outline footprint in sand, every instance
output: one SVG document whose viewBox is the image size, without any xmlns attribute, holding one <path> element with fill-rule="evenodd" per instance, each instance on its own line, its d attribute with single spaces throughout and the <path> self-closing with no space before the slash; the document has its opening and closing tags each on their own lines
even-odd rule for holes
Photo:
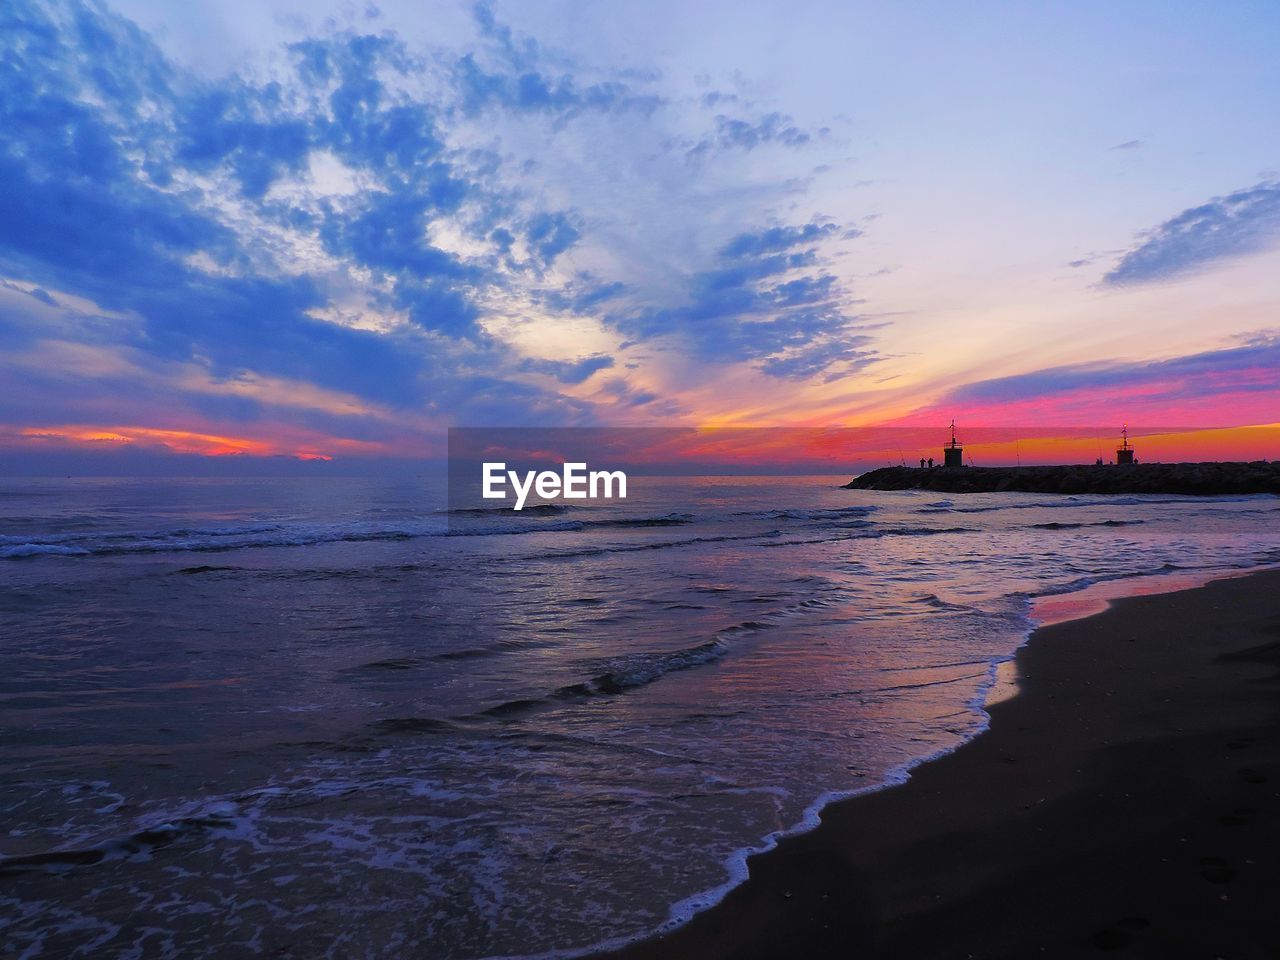
<svg viewBox="0 0 1280 960">
<path fill-rule="evenodd" d="M 1099 931 L 1091 939 L 1098 950 L 1109 950 L 1120 949 L 1132 943 L 1133 939 L 1133 933 L 1147 929 L 1151 924 L 1147 918 L 1135 916 L 1120 918 L 1114 927 L 1109 927 Z"/>
<path fill-rule="evenodd" d="M 1200 860 L 1201 870 L 1201 876 L 1206 880 L 1213 883 L 1227 883 L 1235 878 L 1236 872 L 1228 860 L 1220 857 L 1205 857 Z"/>
<path fill-rule="evenodd" d="M 1251 815 L 1256 811 L 1249 808 L 1238 808 L 1235 812 L 1220 817 L 1220 823 L 1225 826 L 1231 827 L 1242 826 L 1249 824 Z"/>
</svg>

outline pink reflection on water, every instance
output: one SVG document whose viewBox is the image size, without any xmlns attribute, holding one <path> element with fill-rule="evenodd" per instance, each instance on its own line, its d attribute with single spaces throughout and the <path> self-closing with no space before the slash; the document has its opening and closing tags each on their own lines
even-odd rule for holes
<svg viewBox="0 0 1280 960">
<path fill-rule="evenodd" d="M 1258 567 L 1245 570 L 1203 571 L 1168 574 L 1154 577 L 1128 578 L 1101 582 L 1072 593 L 1040 597 L 1033 600 L 1032 615 L 1037 629 L 1092 616 L 1106 611 L 1115 600 L 1176 592 L 1201 587 L 1213 581 L 1247 576 L 1257 572 Z M 995 678 L 984 699 L 985 707 L 1011 699 L 1019 693 L 1021 676 L 1015 659 L 998 663 Z"/>
<path fill-rule="evenodd" d="M 1033 604 L 1032 615 L 1038 628 L 1095 615 L 1108 609 L 1113 601 L 1131 597 L 1163 594 L 1201 587 L 1212 581 L 1250 575 L 1255 569 L 1235 571 L 1203 571 L 1161 575 L 1154 577 L 1130 578 L 1101 582 L 1074 593 L 1037 598 Z"/>
</svg>

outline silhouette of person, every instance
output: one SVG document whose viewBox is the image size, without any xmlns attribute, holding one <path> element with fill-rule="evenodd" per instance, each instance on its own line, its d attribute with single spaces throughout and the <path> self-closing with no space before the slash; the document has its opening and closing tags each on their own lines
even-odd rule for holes
<svg viewBox="0 0 1280 960">
<path fill-rule="evenodd" d="M 923 469 L 925 468 L 925 464 L 926 462 L 924 457 L 923 456 L 920 460 L 920 468 Z"/>
<path fill-rule="evenodd" d="M 933 458 L 928 458 L 928 466 L 931 470 L 934 466 L 934 462 Z"/>
</svg>

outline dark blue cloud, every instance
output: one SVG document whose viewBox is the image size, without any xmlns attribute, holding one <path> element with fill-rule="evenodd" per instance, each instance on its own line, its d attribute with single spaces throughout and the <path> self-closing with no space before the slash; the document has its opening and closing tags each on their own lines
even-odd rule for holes
<svg viewBox="0 0 1280 960">
<path fill-rule="evenodd" d="M 497 20 L 491 3 L 481 0 L 473 5 L 472 12 L 481 36 L 494 42 L 507 62 L 517 69 L 526 69 L 535 64 L 541 57 L 541 50 L 536 40 L 531 37 L 517 38 L 511 28 Z"/>
<path fill-rule="evenodd" d="M 617 298 L 627 291 L 627 286 L 618 281 L 604 281 L 590 273 L 579 273 L 560 288 L 548 291 L 541 296 L 541 301 L 554 309 L 581 314 L 593 313 L 606 303 Z"/>
<path fill-rule="evenodd" d="M 547 374 L 566 384 L 579 384 L 587 380 L 598 371 L 613 367 L 615 362 L 613 358 L 606 355 L 597 355 L 571 361 L 528 358 L 521 365 L 522 369 L 532 372 Z"/>
<path fill-rule="evenodd" d="M 426 330 L 439 332 L 451 337 L 477 337 L 476 323 L 480 311 L 469 298 L 454 285 L 439 280 L 402 277 L 396 281 L 390 300 L 397 308 L 407 311 L 409 318 L 420 327 Z"/>
<path fill-rule="evenodd" d="M 580 238 L 580 234 L 563 213 L 544 213 L 536 214 L 527 225 L 526 236 L 532 249 L 544 265 L 549 265 L 562 253 L 573 245 Z"/>
<path fill-rule="evenodd" d="M 509 27 L 498 21 L 489 3 L 481 2 L 472 8 L 481 37 L 489 42 L 494 54 L 491 64 L 482 65 L 476 55 L 469 53 L 457 59 L 453 68 L 453 79 L 460 98 L 460 107 L 465 114 L 474 115 L 490 108 L 552 115 L 562 119 L 586 111 L 608 112 L 632 110 L 647 115 L 664 102 L 656 95 L 639 93 L 628 84 L 615 80 L 584 83 L 563 69 L 553 74 L 539 45 L 533 38 L 518 38 Z"/>
<path fill-rule="evenodd" d="M 420 68 L 393 37 L 357 34 L 347 31 L 325 38 L 312 38 L 289 45 L 293 69 L 312 97 L 307 110 L 301 112 L 279 83 L 253 84 L 236 80 L 186 85 L 176 96 L 175 112 L 178 131 L 175 160 L 192 171 L 209 172 L 226 166 L 238 180 L 245 196 L 257 200 L 282 176 L 300 173 L 313 149 L 326 148 L 354 167 L 388 178 L 391 186 L 430 196 L 434 205 L 446 207 L 459 201 L 459 188 L 440 159 L 444 146 L 438 134 L 436 112 L 428 105 L 393 96 L 379 74 L 410 76 Z"/>
<path fill-rule="evenodd" d="M 812 223 L 802 226 L 777 226 L 757 232 L 738 234 L 722 248 L 722 255 L 733 258 L 786 251 L 801 245 L 815 243 L 833 236 L 838 232 L 837 225 L 829 223 L 825 224 Z"/>
<path fill-rule="evenodd" d="M 13 0 L 0 7 L 0 270 L 37 287 L 74 292 L 108 309 L 137 315 L 139 324 L 95 328 L 96 345 L 129 347 L 158 362 L 197 361 L 215 377 L 231 378 L 245 371 L 309 381 L 393 406 L 464 410 L 473 396 L 492 408 L 506 395 L 509 414 L 566 407 L 555 395 L 532 401 L 528 387 L 476 372 L 511 360 L 477 326 L 476 290 L 502 281 L 481 262 L 466 263 L 429 242 L 429 222 L 474 206 L 476 234 L 514 237 L 501 218 L 524 232 L 544 267 L 577 240 L 577 231 L 563 211 L 511 219 L 506 198 L 494 199 L 448 156 L 437 129 L 437 107 L 392 92 L 387 77 L 413 78 L 419 67 L 394 38 L 341 33 L 296 44 L 290 50 L 297 88 L 287 92 L 276 82 L 257 84 L 241 79 L 201 81 L 172 68 L 147 36 L 126 20 L 76 0 L 50 4 Z M 311 315 L 330 306 L 323 278 L 281 273 L 253 238 L 224 220 L 193 178 L 225 175 L 257 216 L 313 238 L 342 263 L 374 272 L 383 305 L 405 312 L 414 326 L 388 334 L 332 324 Z M 267 197 L 274 184 L 303 173 L 317 150 L 330 151 L 353 170 L 375 178 L 381 187 L 341 204 L 291 205 Z M 440 355 L 438 336 L 471 342 L 471 365 Z M 205 399 L 233 419 L 255 415 L 253 401 Z"/>
<path fill-rule="evenodd" d="M 619 110 L 649 113 L 662 104 L 659 97 L 635 93 L 628 85 L 616 81 L 582 84 L 570 75 L 552 76 L 536 71 L 514 72 L 507 69 L 484 69 L 472 54 L 460 58 L 454 66 L 454 82 L 461 96 L 461 107 L 465 113 L 475 115 L 490 107 L 523 112 L 547 113 L 566 117 L 585 111 L 609 112 Z"/>
<path fill-rule="evenodd" d="M 759 368 L 766 374 L 785 379 L 802 380 L 824 374 L 825 381 L 830 382 L 858 371 L 882 359 L 875 351 L 869 348 L 873 338 L 863 335 L 849 335 L 810 343 L 783 356 L 771 356 L 762 361 Z"/>
<path fill-rule="evenodd" d="M 1157 361 L 1114 361 L 1069 365 L 968 384 L 949 394 L 949 402 L 984 404 L 1007 402 L 1086 391 L 1122 391 L 1132 388 L 1140 389 L 1140 400 L 1212 398 L 1227 389 L 1249 392 L 1276 392 L 1276 381 L 1269 377 L 1259 378 L 1242 374 L 1280 369 L 1280 338 L 1272 334 L 1261 334 L 1238 346 Z M 1163 393 L 1152 392 L 1153 386 L 1162 389 Z"/>
<path fill-rule="evenodd" d="M 318 105 L 312 120 L 316 141 L 352 165 L 391 177 L 397 185 L 421 185 L 424 180 L 442 181 L 443 166 L 438 162 L 445 147 L 438 130 L 438 112 L 426 103 L 393 97 L 379 77 L 379 72 L 412 77 L 419 67 L 398 42 L 387 36 L 372 36 L 345 32 L 326 39 L 312 38 L 290 46 L 300 78 L 317 92 Z"/>
<path fill-rule="evenodd" d="M 1103 283 L 1112 287 L 1180 278 L 1223 260 L 1260 251 L 1280 240 L 1280 182 L 1266 181 L 1186 210 L 1153 229 L 1103 277 Z"/>
<path fill-rule="evenodd" d="M 475 10 L 483 50 L 416 56 L 393 34 L 330 29 L 292 45 L 269 81 L 251 75 L 207 78 L 179 69 L 135 25 L 89 0 L 8 0 L 0 5 L 0 273 L 28 298 L 7 297 L 0 335 L 27 348 L 43 337 L 39 325 L 60 310 L 56 336 L 118 354 L 155 375 L 149 406 L 162 410 L 165 373 L 181 362 L 224 382 L 251 376 L 294 380 L 356 395 L 398 411 L 450 415 L 476 422 L 580 422 L 593 416 L 589 407 L 546 388 L 546 377 L 577 385 L 615 365 L 608 355 L 561 361 L 525 360 L 487 334 L 483 304 L 526 299 L 558 311 L 597 316 L 632 339 L 673 339 L 710 362 L 750 361 L 777 377 L 832 374 L 875 360 L 820 247 L 843 234 L 830 224 L 776 227 L 734 237 L 703 270 L 689 274 L 674 307 L 654 307 L 644 291 L 595 274 L 571 274 L 573 253 L 592 219 L 572 208 L 544 209 L 509 175 L 516 159 L 494 145 L 458 147 L 476 125 L 463 119 L 490 110 L 542 115 L 557 130 L 584 112 L 645 115 L 665 106 L 644 76 L 604 72 L 594 76 L 499 23 L 485 4 Z M 718 117 L 707 140 L 719 149 L 751 150 L 767 142 L 799 147 L 816 136 L 780 113 L 758 118 Z M 178 404 L 213 418 L 244 422 L 269 415 L 265 400 L 193 391 Z M 387 420 L 297 409 L 297 422 L 355 437 L 382 438 Z M 104 372 L 95 384 L 59 396 L 99 412 L 138 396 Z M 675 409 L 617 379 L 598 377 L 602 393 L 646 412 Z M 358 318 L 367 310 L 382 313 L 376 333 Z M 59 392 L 55 375 L 32 386 Z M 98 305 L 80 314 L 78 296 Z M 0 420 L 15 407 L 0 399 Z M 683 141 L 673 156 L 683 166 Z"/>
<path fill-rule="evenodd" d="M 297 173 L 304 167 L 311 148 L 311 132 L 305 122 L 293 119 L 262 121 L 253 116 L 260 111 L 279 110 L 279 104 L 269 102 L 279 96 L 278 91 L 259 92 L 246 87 L 219 87 L 200 92 L 183 104 L 181 138 L 176 158 L 186 169 L 206 174 L 226 164 L 239 181 L 244 195 L 254 199 L 261 198 L 278 178 L 288 173 Z"/>
<path fill-rule="evenodd" d="M 765 143 L 777 143 L 785 146 L 794 147 L 806 145 L 813 139 L 810 133 L 797 126 L 791 117 L 773 111 L 755 122 L 719 115 L 715 118 L 717 139 L 721 146 L 750 150 Z"/>
<path fill-rule="evenodd" d="M 658 338 L 674 338 L 704 360 L 723 362 L 754 361 L 761 371 L 780 378 L 805 379 L 818 374 L 841 375 L 878 359 L 859 319 L 846 313 L 847 299 L 834 275 L 823 269 L 818 244 L 841 233 L 837 225 L 813 223 L 801 226 L 779 226 L 737 235 L 724 245 L 715 264 L 687 277 L 687 300 L 677 307 L 616 310 L 606 313 L 606 321 L 634 342 Z"/>
<path fill-rule="evenodd" d="M 750 151 L 765 145 L 776 145 L 789 148 L 805 147 L 829 132 L 826 128 L 811 132 L 799 126 L 792 117 L 772 111 L 758 118 L 746 119 L 719 114 L 714 117 L 714 131 L 696 142 L 686 153 L 689 158 L 696 161 L 706 157 L 716 150 L 735 150 Z M 706 95 L 717 99 L 709 100 L 704 96 L 703 104 L 723 102 L 723 95 Z"/>
<path fill-rule="evenodd" d="M 252 255 L 239 247 L 232 231 L 176 192 L 159 189 L 127 154 L 141 140 L 162 154 L 167 144 L 155 128 L 128 128 L 118 119 L 136 116 L 140 82 L 152 102 L 169 106 L 185 125 L 183 108 L 198 103 L 207 130 L 230 129 L 229 135 L 211 134 L 212 154 L 231 144 L 230 157 L 247 144 L 259 151 L 274 151 L 273 140 L 246 138 L 239 119 L 226 120 L 236 93 L 213 100 L 186 100 L 171 87 L 172 73 L 156 66 L 160 57 L 144 37 L 122 20 L 72 3 L 71 32 L 42 7 L 18 2 L 6 6 L 9 32 L 0 66 L 0 182 L 0 259 L 9 270 L 33 281 L 77 292 L 110 309 L 132 311 L 144 318 L 140 336 L 127 343 L 169 360 L 205 359 L 217 374 L 250 368 L 266 373 L 296 377 L 402 404 L 419 399 L 414 362 L 393 339 L 320 322 L 307 313 L 325 302 L 314 282 L 304 278 L 271 278 L 246 271 Z M 229 275 L 211 275 L 188 266 L 187 259 L 198 252 L 229 269 Z M 81 99 L 88 91 L 103 104 L 92 109 Z M 183 156 L 185 143 L 173 155 Z"/>
<path fill-rule="evenodd" d="M 430 198 L 389 193 L 373 195 L 357 212 L 334 213 L 330 210 L 320 233 L 328 249 L 337 256 L 348 257 L 365 266 L 376 267 L 394 275 L 407 272 L 417 276 L 438 276 L 465 277 L 474 273 L 459 263 L 455 257 L 431 245 L 427 239 L 427 216 L 438 209 Z"/>
<path fill-rule="evenodd" d="M 678 413 L 678 408 L 670 401 L 662 401 L 657 393 L 634 387 L 621 378 L 613 378 L 606 381 L 601 388 L 603 392 L 612 396 L 619 405 L 628 408 L 646 408 L 646 413 L 653 416 L 671 415 Z"/>
</svg>

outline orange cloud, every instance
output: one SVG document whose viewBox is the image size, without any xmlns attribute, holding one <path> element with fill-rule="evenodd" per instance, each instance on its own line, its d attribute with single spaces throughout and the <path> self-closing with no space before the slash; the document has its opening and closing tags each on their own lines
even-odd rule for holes
<svg viewBox="0 0 1280 960">
<path fill-rule="evenodd" d="M 19 437 L 35 441 L 43 440 L 72 444 L 109 444 L 157 446 L 176 453 L 212 456 L 239 455 L 269 456 L 274 455 L 294 456 L 305 459 L 331 459 L 327 455 L 311 450 L 287 450 L 262 440 L 178 430 L 133 426 L 94 427 L 78 425 L 21 428 L 18 432 Z"/>
</svg>

